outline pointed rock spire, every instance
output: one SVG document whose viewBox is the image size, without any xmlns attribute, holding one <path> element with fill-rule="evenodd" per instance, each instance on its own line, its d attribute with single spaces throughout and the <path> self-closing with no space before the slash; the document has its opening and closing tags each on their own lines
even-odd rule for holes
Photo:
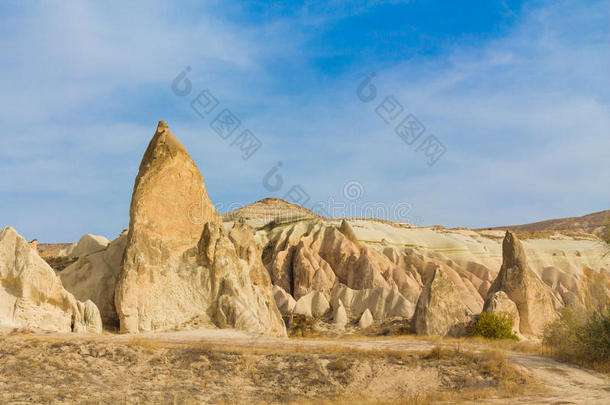
<svg viewBox="0 0 610 405">
<path fill-rule="evenodd" d="M 339 228 L 339 230 L 342 234 L 346 236 L 347 239 L 357 244 L 359 243 L 357 238 L 352 228 L 347 221 L 347 220 L 343 219 Z"/>
<path fill-rule="evenodd" d="M 497 291 L 504 291 L 509 299 L 515 303 L 519 313 L 519 327 L 522 334 L 533 336 L 541 336 L 547 323 L 557 318 L 556 306 L 560 304 L 555 301 L 549 289 L 528 266 L 524 249 L 521 242 L 512 231 L 507 231 L 503 243 L 503 263 L 499 272 L 488 292 L 489 301 Z M 486 302 L 485 308 L 489 306 L 491 302 Z"/>
<path fill-rule="evenodd" d="M 214 222 L 222 226 L 222 219 L 209 199 L 202 176 L 185 148 L 172 134 L 164 121 L 160 121 L 156 131 L 142 159 L 136 179 L 130 207 L 130 223 L 125 253 L 115 291 L 115 303 L 122 331 L 131 332 L 161 328 L 184 321 L 179 309 L 182 304 L 175 302 L 168 304 L 179 293 L 175 290 L 183 281 L 179 277 L 173 283 L 170 269 L 187 250 L 197 245 L 206 223 Z M 170 286 L 163 286 L 163 282 L 167 282 Z M 145 283 L 148 288 L 141 288 Z"/>
<path fill-rule="evenodd" d="M 202 176 L 186 150 L 170 132 L 165 122 L 161 121 L 144 155 L 136 180 L 130 210 L 130 226 L 121 269 L 115 288 L 115 304 L 122 332 L 154 331 L 199 326 L 233 327 L 259 333 L 267 333 L 285 336 L 286 332 L 282 319 L 273 299 L 269 278 L 257 280 L 259 284 L 255 285 L 250 278 L 249 263 L 240 259 L 233 243 L 225 233 L 221 217 L 213 206 L 207 194 Z M 255 248 L 249 245 L 238 252 L 244 254 Z"/>
</svg>

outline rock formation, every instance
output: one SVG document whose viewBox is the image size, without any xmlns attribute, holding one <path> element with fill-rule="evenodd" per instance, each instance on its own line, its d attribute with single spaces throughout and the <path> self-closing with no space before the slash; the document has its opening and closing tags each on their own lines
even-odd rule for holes
<svg viewBox="0 0 610 405">
<path fill-rule="evenodd" d="M 415 227 L 411 225 L 374 219 L 325 219 L 291 203 L 276 199 L 265 199 L 226 215 L 227 228 L 240 219 L 253 226 L 256 239 L 261 242 L 264 264 L 269 272 L 272 282 L 287 295 L 274 295 L 286 304 L 288 295 L 298 299 L 317 290 L 330 300 L 334 312 L 336 307 L 333 301 L 335 291 L 351 290 L 358 301 L 367 300 L 366 304 L 353 311 L 346 296 L 341 298 L 350 321 L 356 320 L 367 307 L 378 321 L 392 316 L 385 299 L 391 295 L 395 296 L 402 309 L 397 316 L 408 318 L 412 315 L 422 289 L 439 268 L 451 281 L 459 303 L 469 315 L 481 313 L 487 299 L 499 299 L 491 287 L 502 264 L 502 238 L 505 232 L 496 230 L 447 229 L 440 227 Z M 529 236 L 523 244 L 532 272 L 547 283 L 553 302 L 577 302 L 581 291 L 581 276 L 585 267 L 601 273 L 610 271 L 610 260 L 606 245 L 593 235 L 553 232 Z M 372 290 L 393 292 L 387 296 L 383 293 L 368 298 Z"/>
<path fill-rule="evenodd" d="M 374 320 L 374 319 L 369 309 L 367 308 L 363 313 L 360 318 L 358 324 L 360 328 L 365 329 L 369 327 L 373 324 Z"/>
<path fill-rule="evenodd" d="M 484 312 L 499 313 L 506 313 L 514 320 L 513 326 L 513 330 L 518 333 L 519 332 L 520 318 L 518 309 L 515 303 L 502 291 L 498 291 L 490 295 L 490 296 L 486 301 L 483 310 Z"/>
<path fill-rule="evenodd" d="M 61 255 L 69 257 L 82 257 L 93 253 L 98 252 L 106 248 L 110 242 L 105 237 L 101 236 L 93 235 L 89 234 L 85 234 L 80 238 L 79 242 L 71 245 L 66 249 L 61 252 Z"/>
<path fill-rule="evenodd" d="M 396 289 L 413 304 L 416 302 L 422 284 L 408 271 L 391 262 L 386 256 L 372 248 L 361 244 L 355 237 L 354 232 L 346 220 L 338 227 L 320 220 L 298 222 L 271 232 L 267 248 L 264 252 L 263 260 L 269 271 L 273 283 L 292 295 L 297 299 L 312 291 L 321 291 L 329 298 L 332 290 L 339 282 L 353 289 L 368 289 L 381 287 L 389 289 Z"/>
<path fill-rule="evenodd" d="M 339 301 L 333 310 L 333 322 L 336 327 L 340 329 L 344 328 L 348 321 L 348 318 L 346 310 L 342 302 L 339 299 Z"/>
<path fill-rule="evenodd" d="M 38 239 L 34 239 L 29 242 L 28 243 L 33 250 L 37 252 L 38 252 Z"/>
<path fill-rule="evenodd" d="M 223 228 L 221 218 L 213 206 L 207 194 L 202 176 L 186 150 L 170 132 L 162 120 L 143 157 L 135 183 L 130 210 L 130 224 L 122 266 L 115 290 L 115 304 L 122 332 L 152 331 L 201 325 L 215 325 L 221 327 L 233 327 L 255 332 L 285 335 L 285 328 L 271 293 L 271 287 L 259 269 L 250 269 L 248 260 L 255 264 L 256 260 L 247 252 L 255 247 L 238 244 L 237 249 Z M 241 240 L 235 232 L 232 240 Z M 258 284 L 252 283 L 251 272 Z"/>
<path fill-rule="evenodd" d="M 330 296 L 330 292 L 335 283 L 336 277 L 330 265 L 302 241 L 296 247 L 293 255 L 292 266 L 293 295 L 297 300 L 312 291 L 322 291 L 326 296 Z"/>
<path fill-rule="evenodd" d="M 302 297 L 297 301 L 293 313 L 304 315 L 310 317 L 314 317 L 318 318 L 323 316 L 330 308 L 330 306 L 324 294 L 318 291 L 312 291 L 312 292 Z"/>
<path fill-rule="evenodd" d="M 520 317 L 519 329 L 522 334 L 533 336 L 541 336 L 546 325 L 557 317 L 557 310 L 560 304 L 555 299 L 548 288 L 528 266 L 524 250 L 522 244 L 513 232 L 507 230 L 503 243 L 503 263 L 497 277 L 492 284 L 488 293 L 491 298 L 495 292 L 502 291 L 516 304 Z"/>
<path fill-rule="evenodd" d="M 274 299 L 279 310 L 282 315 L 286 315 L 292 313 L 296 304 L 296 302 L 292 296 L 285 291 L 280 287 L 273 285 L 273 293 Z"/>
<path fill-rule="evenodd" d="M 52 269 L 12 227 L 5 227 L 0 234 L 0 323 L 6 326 L 19 327 L 61 332 L 101 333 L 102 324 L 98 309 L 91 301 L 81 302 L 63 288 L 61 281 Z"/>
<path fill-rule="evenodd" d="M 60 277 L 65 288 L 80 300 L 92 300 L 100 310 L 103 323 L 109 325 L 118 325 L 118 317 L 114 302 L 114 291 L 127 241 L 127 232 L 125 231 L 118 238 L 114 240 L 102 251 L 81 257 L 76 261 L 59 273 Z"/>
<path fill-rule="evenodd" d="M 446 272 L 437 266 L 428 280 L 418 300 L 414 317 L 414 328 L 416 333 L 420 335 L 435 335 L 444 336 L 449 335 L 456 336 L 464 333 L 469 320 L 470 313 L 462 301 L 461 297 L 453 282 Z"/>
<path fill-rule="evenodd" d="M 394 317 L 411 318 L 415 310 L 415 306 L 405 298 L 396 290 L 380 287 L 372 289 L 354 290 L 344 285 L 340 284 L 333 292 L 331 304 L 334 309 L 341 303 L 345 308 L 351 317 L 357 319 L 368 309 L 376 320 L 383 320 Z"/>
</svg>

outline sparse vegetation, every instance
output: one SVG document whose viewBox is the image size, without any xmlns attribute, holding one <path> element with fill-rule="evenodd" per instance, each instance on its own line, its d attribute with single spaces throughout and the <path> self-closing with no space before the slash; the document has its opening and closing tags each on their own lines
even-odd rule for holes
<svg viewBox="0 0 610 405">
<path fill-rule="evenodd" d="M 582 301 L 563 308 L 559 318 L 546 327 L 543 344 L 550 346 L 553 357 L 563 361 L 567 361 L 604 372 L 610 373 L 610 281 L 606 275 L 584 269 Z"/>
<path fill-rule="evenodd" d="M 172 403 L 236 403 L 249 402 L 254 398 L 265 403 L 347 403 L 351 397 L 357 403 L 397 403 L 420 404 L 441 401 L 459 402 L 477 399 L 509 397 L 538 389 L 529 377 L 510 365 L 502 352 L 475 352 L 456 349 L 439 348 L 429 352 L 408 352 L 403 350 L 358 348 L 341 345 L 330 345 L 322 347 L 300 346 L 232 346 L 224 344 L 182 343 L 168 343 L 140 337 L 118 342 L 101 337 L 92 339 L 56 337 L 17 332 L 0 337 L 0 402 L 27 402 L 48 403 L 63 402 Z"/>
<path fill-rule="evenodd" d="M 288 326 L 287 330 L 290 337 L 313 337 L 317 335 L 316 326 L 317 322 L 315 318 L 308 317 L 304 315 L 298 314 L 294 314 L 289 319 Z"/>
<path fill-rule="evenodd" d="M 514 320 L 508 313 L 500 313 L 482 312 L 475 323 L 471 327 L 471 334 L 474 336 L 480 336 L 489 339 L 506 339 L 519 340 L 516 334 L 513 330 Z"/>
</svg>

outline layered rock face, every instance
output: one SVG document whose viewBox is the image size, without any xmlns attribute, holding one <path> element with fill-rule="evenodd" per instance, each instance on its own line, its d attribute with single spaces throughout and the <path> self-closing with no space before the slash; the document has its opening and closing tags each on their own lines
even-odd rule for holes
<svg viewBox="0 0 610 405">
<path fill-rule="evenodd" d="M 557 317 L 557 311 L 561 304 L 559 300 L 553 296 L 549 287 L 543 283 L 533 271 L 529 268 L 522 244 L 513 232 L 507 230 L 503 243 L 503 263 L 497 277 L 491 286 L 488 294 L 493 298 L 495 293 L 502 291 L 516 305 L 519 315 L 519 329 L 522 334 L 533 336 L 541 336 L 546 325 Z M 492 302 L 487 302 L 486 307 L 490 306 Z"/>
<path fill-rule="evenodd" d="M 130 211 L 130 223 L 122 265 L 115 289 L 115 305 L 122 332 L 151 331 L 210 324 L 222 327 L 235 327 L 250 331 L 284 335 L 285 329 L 272 296 L 271 285 L 256 257 L 258 247 L 245 235 L 243 229 L 236 228 L 232 235 L 237 247 L 223 228 L 221 218 L 213 206 L 207 194 L 202 176 L 186 150 L 170 132 L 162 120 L 145 153 L 135 182 Z"/>
<path fill-rule="evenodd" d="M 21 327 L 61 332 L 101 333 L 102 325 L 100 314 L 95 304 L 91 301 L 81 302 L 63 288 L 61 281 L 52 269 L 25 240 L 12 227 L 6 227 L 0 234 L 0 324 L 13 327 Z"/>
</svg>

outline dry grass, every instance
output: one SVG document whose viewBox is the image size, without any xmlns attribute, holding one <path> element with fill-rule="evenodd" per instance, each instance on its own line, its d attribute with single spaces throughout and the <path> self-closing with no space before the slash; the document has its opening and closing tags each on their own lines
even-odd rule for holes
<svg viewBox="0 0 610 405">
<path fill-rule="evenodd" d="M 442 348 L 419 353 L 396 350 L 373 350 L 335 345 L 270 347 L 167 343 L 136 337 L 120 344 L 103 337 L 88 339 L 18 333 L 0 337 L 0 402 L 64 403 L 68 402 L 171 403 L 271 403 L 355 403 L 409 403 L 418 404 L 433 401 L 460 401 L 494 397 L 507 397 L 532 389 L 530 378 L 511 367 L 500 352 L 470 351 Z"/>
</svg>

